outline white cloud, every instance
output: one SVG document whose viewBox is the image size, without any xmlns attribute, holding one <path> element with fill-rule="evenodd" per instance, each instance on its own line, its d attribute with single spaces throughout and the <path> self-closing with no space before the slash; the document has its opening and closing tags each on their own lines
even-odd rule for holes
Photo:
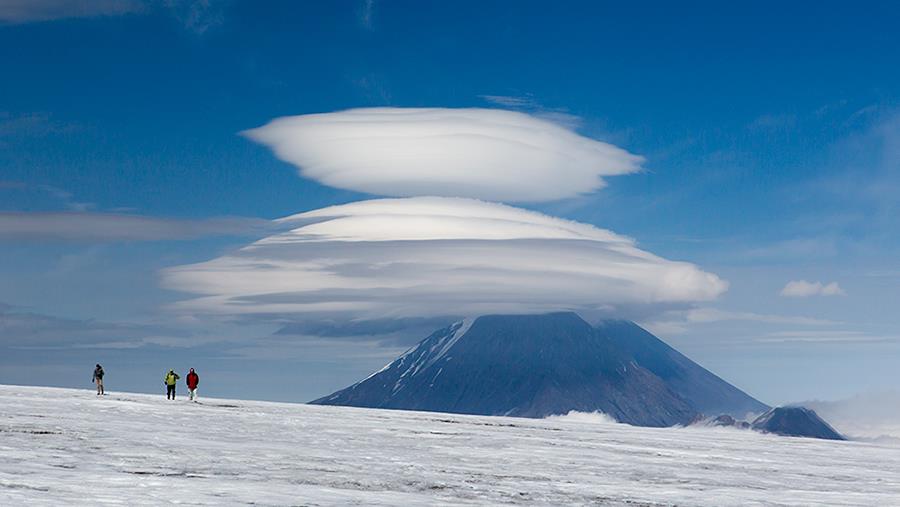
<svg viewBox="0 0 900 507">
<path fill-rule="evenodd" d="M 832 296 L 845 295 L 845 293 L 836 281 L 825 284 L 821 282 L 809 282 L 805 280 L 795 280 L 787 283 L 780 293 L 781 296 L 788 297 Z"/>
<path fill-rule="evenodd" d="M 280 159 L 298 166 L 302 175 L 333 187 L 384 196 L 413 196 L 430 195 L 474 198 L 514 202 L 556 200 L 594 191 L 605 186 L 603 177 L 637 172 L 643 159 L 615 146 L 581 136 L 557 123 L 518 112 L 490 109 L 402 108 L 371 108 L 279 118 L 261 127 L 243 132 L 246 136 L 271 148 Z"/>
<path fill-rule="evenodd" d="M 137 0 L 92 0 L 88 1 L 80 0 L 2 0 L 0 4 L 0 21 L 11 23 L 23 23 L 45 21 L 69 18 L 82 18 L 102 16 L 114 16 L 140 12 L 145 8 L 144 3 Z"/>
<path fill-rule="evenodd" d="M 688 263 L 670 261 L 638 249 L 630 239 L 602 229 L 504 205 L 466 199 L 423 197 L 419 198 L 373 200 L 326 208 L 281 219 L 281 225 L 296 227 L 290 231 L 265 238 L 231 254 L 201 263 L 167 269 L 163 274 L 163 286 L 201 296 L 176 305 L 183 311 L 235 314 L 299 314 L 358 319 L 568 310 L 587 311 L 625 305 L 664 305 L 713 299 L 727 289 L 727 282 Z"/>
</svg>

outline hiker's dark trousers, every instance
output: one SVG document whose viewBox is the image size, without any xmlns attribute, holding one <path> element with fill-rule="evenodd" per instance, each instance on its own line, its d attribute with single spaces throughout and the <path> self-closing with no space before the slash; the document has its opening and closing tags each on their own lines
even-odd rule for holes
<svg viewBox="0 0 900 507">
<path fill-rule="evenodd" d="M 176 386 L 174 385 L 167 385 L 167 399 L 175 399 L 175 392 Z"/>
</svg>

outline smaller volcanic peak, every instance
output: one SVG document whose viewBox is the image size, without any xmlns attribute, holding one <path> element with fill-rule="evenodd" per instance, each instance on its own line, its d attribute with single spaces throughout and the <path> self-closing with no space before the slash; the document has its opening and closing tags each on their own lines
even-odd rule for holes
<svg viewBox="0 0 900 507">
<path fill-rule="evenodd" d="M 847 440 L 817 415 L 815 411 L 804 407 L 796 406 L 774 408 L 765 413 L 752 422 L 751 426 L 754 430 L 786 436 L 806 437 L 836 440 Z"/>
</svg>

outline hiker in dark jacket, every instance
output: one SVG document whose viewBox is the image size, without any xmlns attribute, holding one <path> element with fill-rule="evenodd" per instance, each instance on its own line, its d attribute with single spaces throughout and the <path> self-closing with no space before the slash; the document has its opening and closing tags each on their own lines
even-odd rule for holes
<svg viewBox="0 0 900 507">
<path fill-rule="evenodd" d="M 174 400 L 177 381 L 181 377 L 176 373 L 171 368 L 165 376 L 164 382 L 167 387 L 167 399 Z"/>
<path fill-rule="evenodd" d="M 104 389 L 103 382 L 104 370 L 100 364 L 96 364 L 96 367 L 93 374 L 92 382 L 96 384 L 98 396 L 105 394 Z"/>
<path fill-rule="evenodd" d="M 196 402 L 197 400 L 197 389 L 199 382 L 199 377 L 192 367 L 186 378 L 186 383 L 189 390 L 189 399 Z"/>
</svg>

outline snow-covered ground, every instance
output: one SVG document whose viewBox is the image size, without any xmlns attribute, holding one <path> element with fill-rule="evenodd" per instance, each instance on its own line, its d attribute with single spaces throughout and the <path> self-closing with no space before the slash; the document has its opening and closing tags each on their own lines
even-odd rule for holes
<svg viewBox="0 0 900 507">
<path fill-rule="evenodd" d="M 649 429 L 604 422 L 600 417 L 585 415 L 537 420 L 207 399 L 196 405 L 183 398 L 171 403 L 162 396 L 116 393 L 100 398 L 85 390 L 0 386 L 0 505 L 197 504 L 337 505 L 535 504 L 552 505 L 594 504 L 663 505 L 900 505 L 900 448 L 881 444 L 786 438 L 724 428 Z"/>
</svg>

